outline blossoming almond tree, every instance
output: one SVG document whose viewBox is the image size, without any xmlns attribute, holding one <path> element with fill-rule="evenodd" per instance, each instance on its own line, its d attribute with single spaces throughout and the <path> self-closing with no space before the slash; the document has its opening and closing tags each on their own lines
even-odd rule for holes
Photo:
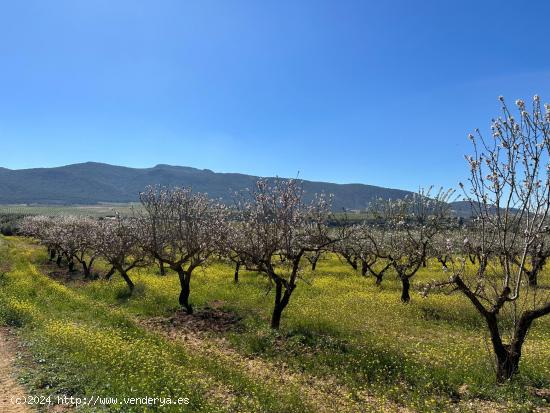
<svg viewBox="0 0 550 413">
<path fill-rule="evenodd" d="M 141 247 L 139 222 L 135 217 L 125 218 L 117 215 L 115 219 L 105 219 L 99 222 L 97 227 L 96 246 L 98 254 L 116 270 L 125 281 L 128 286 L 130 294 L 134 291 L 134 284 L 127 273 L 134 268 L 146 265 L 149 263 L 147 255 Z"/>
<path fill-rule="evenodd" d="M 278 179 L 271 183 L 266 180 L 258 180 L 255 190 L 251 190 L 248 197 L 237 202 L 239 211 L 238 224 L 228 237 L 232 250 L 237 252 L 245 261 L 249 267 L 265 274 L 275 286 L 275 299 L 270 326 L 275 329 L 279 328 L 282 313 L 288 304 L 300 276 L 305 253 L 322 251 L 335 241 L 329 234 L 327 223 L 330 212 L 330 202 L 325 196 L 319 196 L 308 206 L 303 201 L 303 191 L 298 181 Z"/>
<path fill-rule="evenodd" d="M 92 277 L 92 267 L 97 257 L 97 237 L 98 233 L 96 220 L 88 217 L 67 217 L 59 224 L 66 228 L 65 241 L 70 246 L 75 245 L 73 256 L 76 261 L 81 264 L 83 271 L 84 277 L 88 279 Z"/>
<path fill-rule="evenodd" d="M 49 217 L 39 215 L 35 216 L 30 215 L 23 218 L 19 227 L 19 232 L 23 235 L 35 238 L 46 247 L 50 261 L 56 258 L 61 259 L 61 252 L 59 244 L 59 239 L 55 238 L 55 239 L 49 237 L 50 229 L 54 225 L 54 221 Z"/>
<path fill-rule="evenodd" d="M 544 231 L 537 238 L 535 242 L 530 246 L 529 255 L 530 266 L 525 266 L 525 270 L 530 287 L 537 287 L 538 283 L 538 277 L 550 257 L 550 235 L 549 231 Z"/>
<path fill-rule="evenodd" d="M 74 270 L 74 260 L 81 264 L 85 278 L 91 278 L 93 264 L 97 257 L 96 243 L 97 229 L 97 221 L 89 217 L 69 216 L 52 217 L 36 216 L 25 217 L 21 225 L 21 230 L 23 234 L 37 238 L 48 249 L 50 260 L 57 256 L 57 264 L 61 265 L 62 258 L 65 257 L 71 272 Z"/>
<path fill-rule="evenodd" d="M 381 285 L 383 278 L 392 267 L 392 261 L 387 258 L 390 258 L 386 249 L 387 245 L 385 242 L 386 231 L 366 222 L 360 225 L 356 225 L 352 235 L 349 238 L 351 243 L 355 245 L 355 250 L 361 264 L 361 275 L 366 276 L 369 274 L 375 277 L 376 285 Z"/>
<path fill-rule="evenodd" d="M 336 231 L 338 235 L 338 241 L 333 244 L 330 249 L 334 253 L 341 259 L 343 258 L 346 263 L 356 272 L 359 268 L 359 264 L 360 260 L 363 237 L 362 227 L 359 225 L 348 225 L 344 224 L 336 227 Z"/>
<path fill-rule="evenodd" d="M 227 208 L 221 204 L 210 200 L 205 194 L 193 193 L 190 188 L 165 188 L 149 187 L 139 195 L 144 212 L 139 215 L 140 228 L 142 232 L 140 236 L 142 246 L 153 258 L 166 264 L 178 274 L 181 289 L 179 297 L 179 303 L 190 315 L 193 311 L 193 307 L 189 301 L 191 276 L 194 269 L 201 265 L 216 251 L 223 245 L 226 234 L 227 222 Z"/>
<path fill-rule="evenodd" d="M 492 135 L 486 139 L 478 129 L 475 135 L 469 135 L 473 145 L 473 155 L 466 157 L 470 167 L 469 186 L 461 185 L 471 205 L 476 224 L 477 236 L 476 247 L 484 257 L 490 252 L 493 259 L 477 261 L 477 268 L 470 270 L 463 257 L 455 254 L 449 270 L 451 274 L 448 282 L 434 283 L 425 290 L 435 286 L 450 285 L 464 295 L 484 319 L 489 332 L 496 363 L 496 377 L 498 382 L 506 381 L 517 373 L 524 343 L 528 333 L 535 320 L 550 313 L 550 291 L 538 287 L 529 282 L 529 273 L 533 270 L 528 261 L 536 258 L 536 249 L 547 235 L 550 204 L 550 104 L 542 109 L 539 96 L 535 96 L 530 111 L 522 100 L 516 101 L 519 117 L 515 117 L 501 97 L 502 115 L 492 121 Z"/>
<path fill-rule="evenodd" d="M 449 202 L 454 192 L 450 190 L 439 190 L 433 197 L 430 190 L 421 190 L 417 193 L 399 200 L 380 200 L 371 207 L 371 211 L 379 220 L 372 232 L 371 238 L 378 251 L 383 251 L 383 258 L 387 259 L 402 284 L 401 301 L 407 304 L 410 300 L 410 280 L 418 271 L 425 262 L 428 256 L 430 244 L 436 235 L 452 224 Z"/>
</svg>

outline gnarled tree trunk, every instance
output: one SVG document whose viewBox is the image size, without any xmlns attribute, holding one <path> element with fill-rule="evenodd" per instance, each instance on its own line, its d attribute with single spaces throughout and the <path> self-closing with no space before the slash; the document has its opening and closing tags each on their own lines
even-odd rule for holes
<svg viewBox="0 0 550 413">
<path fill-rule="evenodd" d="M 112 266 L 108 273 L 105 276 L 105 278 L 106 280 L 110 280 L 113 274 L 115 273 L 116 269 L 114 266 Z"/>
<path fill-rule="evenodd" d="M 84 276 L 84 278 L 88 279 L 91 278 L 92 272 L 92 268 L 94 260 L 93 257 L 88 264 L 84 259 L 82 262 L 81 262 L 83 270 Z"/>
<path fill-rule="evenodd" d="M 356 270 L 358 269 L 358 266 L 357 259 L 351 259 L 351 257 L 349 256 L 345 256 L 344 258 L 353 269 Z"/>
<path fill-rule="evenodd" d="M 135 286 L 134 284 L 128 275 L 126 270 L 125 270 L 121 267 L 117 269 L 119 270 L 118 271 L 128 286 L 130 295 L 133 293 Z"/>
<path fill-rule="evenodd" d="M 275 281 L 276 287 L 275 302 L 271 322 L 271 329 L 279 329 L 282 313 L 288 304 L 291 295 L 294 288 L 294 285 L 289 285 L 286 289 L 284 286 L 282 281 L 277 280 Z"/>
<path fill-rule="evenodd" d="M 193 314 L 193 306 L 189 303 L 190 287 L 191 272 L 183 270 L 182 268 L 178 268 L 177 271 L 179 277 L 181 289 L 179 297 L 179 304 L 185 309 L 188 314 Z"/>
<path fill-rule="evenodd" d="M 310 261 L 311 267 L 311 271 L 315 271 L 316 269 L 317 264 L 320 257 L 321 253 L 320 251 L 317 251 L 313 256 L 308 258 L 309 263 Z"/>
<path fill-rule="evenodd" d="M 368 272 L 369 268 L 368 264 L 363 260 L 361 262 L 361 274 L 362 276 L 366 276 L 367 272 Z"/>
<path fill-rule="evenodd" d="M 523 334 L 523 338 L 519 337 L 514 337 L 511 344 L 503 344 L 499 329 L 496 314 L 491 312 L 486 314 L 485 317 L 488 328 L 490 332 L 493 349 L 496 359 L 496 379 L 498 383 L 502 383 L 512 378 L 514 374 L 518 371 L 521 354 L 521 349 L 527 330 L 525 328 L 525 334 Z"/>
<path fill-rule="evenodd" d="M 239 261 L 237 261 L 235 266 L 234 277 L 234 282 L 237 283 L 239 282 L 239 272 L 241 264 L 241 262 Z"/>
<path fill-rule="evenodd" d="M 531 257 L 531 270 L 527 272 L 528 283 L 530 287 L 536 287 L 538 284 L 538 275 L 544 266 L 546 262 L 546 257 L 536 254 Z"/>
<path fill-rule="evenodd" d="M 368 262 L 363 260 L 362 265 L 376 278 L 375 285 L 380 286 L 383 279 L 384 275 L 386 272 L 391 266 L 391 262 L 388 262 L 381 270 L 377 271 L 374 270 L 372 266 L 374 264 L 368 264 Z"/>
<path fill-rule="evenodd" d="M 410 300 L 410 292 L 409 294 L 410 288 L 410 281 L 409 277 L 405 276 L 400 276 L 400 279 L 402 284 L 401 301 L 404 303 L 408 303 Z"/>
</svg>

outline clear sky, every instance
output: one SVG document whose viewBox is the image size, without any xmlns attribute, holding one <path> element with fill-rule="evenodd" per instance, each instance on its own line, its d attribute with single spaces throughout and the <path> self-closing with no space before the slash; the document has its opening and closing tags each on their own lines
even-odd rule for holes
<svg viewBox="0 0 550 413">
<path fill-rule="evenodd" d="M 365 183 L 413 190 L 431 184 L 455 187 L 467 172 L 463 155 L 469 152 L 468 132 L 476 127 L 487 130 L 491 118 L 499 113 L 498 96 L 503 94 L 509 102 L 538 93 L 545 102 L 550 101 L 550 2 L 546 0 L 516 1 L 428 1 L 274 1 L 92 0 L 0 1 L 0 166 L 14 169 L 94 161 L 145 168 L 161 163 L 261 175 L 299 176 L 305 179 Z"/>
</svg>

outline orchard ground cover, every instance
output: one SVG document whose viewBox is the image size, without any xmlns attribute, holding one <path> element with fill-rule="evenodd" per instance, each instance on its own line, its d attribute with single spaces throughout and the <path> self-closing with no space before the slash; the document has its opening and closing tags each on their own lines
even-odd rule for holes
<svg viewBox="0 0 550 413">
<path fill-rule="evenodd" d="M 549 409 L 550 370 L 550 319 L 537 320 L 526 342 L 519 375 L 509 384 L 496 385 L 489 346 L 482 320 L 461 295 L 432 294 L 426 299 L 415 293 L 410 304 L 400 303 L 400 283 L 389 275 L 378 288 L 372 278 L 361 277 L 333 255 L 322 258 L 314 274 L 307 270 L 283 316 L 281 331 L 273 332 L 269 326 L 274 291 L 267 291 L 268 281 L 258 274 L 243 271 L 238 284 L 233 284 L 233 267 L 214 260 L 193 275 L 191 300 L 198 310 L 192 317 L 178 312 L 178 281 L 174 272 L 160 277 L 156 266 L 137 270 L 132 275 L 137 287 L 132 297 L 127 296 L 125 283 L 116 276 L 110 281 L 53 279 L 44 248 L 27 239 L 7 236 L 2 242 L 2 262 L 7 263 L 0 279 L 0 322 L 13 328 L 26 348 L 28 359 L 20 368 L 22 378 L 31 394 L 70 394 L 82 396 L 170 396 L 190 398 L 187 406 L 165 407 L 160 411 L 304 412 L 333 411 L 529 411 Z M 434 262 L 414 276 L 417 284 L 444 276 Z M 104 410 L 143 411 L 143 407 L 111 406 Z M 545 272 L 540 283 L 548 286 L 550 278 Z"/>
</svg>

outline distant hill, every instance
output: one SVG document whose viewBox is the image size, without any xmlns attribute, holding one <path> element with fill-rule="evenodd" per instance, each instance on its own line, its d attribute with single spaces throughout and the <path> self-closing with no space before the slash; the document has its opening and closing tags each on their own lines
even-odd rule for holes
<svg viewBox="0 0 550 413">
<path fill-rule="evenodd" d="M 150 168 L 132 168 L 92 162 L 57 167 L 14 170 L 0 168 L 0 204 L 53 204 L 57 205 L 94 204 L 104 202 L 130 202 L 138 200 L 138 194 L 148 185 L 158 184 L 168 186 L 191 186 L 194 191 L 208 193 L 211 197 L 230 202 L 235 192 L 253 187 L 258 177 L 235 173 L 217 173 L 210 170 L 180 166 L 160 165 Z M 397 199 L 406 196 L 410 191 L 360 184 L 338 184 L 323 182 L 303 181 L 305 196 L 310 199 L 315 193 L 330 193 L 334 195 L 333 206 L 335 210 L 348 209 L 364 209 L 376 198 Z"/>
<path fill-rule="evenodd" d="M 482 209 L 482 205 L 474 202 L 474 206 L 476 206 L 475 211 L 470 201 L 464 200 L 460 201 L 453 202 L 450 204 L 451 208 L 454 215 L 465 218 L 471 218 L 475 215 L 478 214 L 480 209 Z M 490 206 L 488 209 L 489 213 L 494 214 L 497 212 L 496 206 Z M 516 208 L 510 208 L 509 211 L 513 214 L 521 212 L 521 210 Z M 504 210 L 501 206 L 501 211 L 505 211 Z"/>
<path fill-rule="evenodd" d="M 451 205 L 452 211 L 454 215 L 466 218 L 470 218 L 473 214 L 472 206 L 470 202 L 462 200 L 460 201 L 453 202 L 449 205 Z"/>
</svg>

